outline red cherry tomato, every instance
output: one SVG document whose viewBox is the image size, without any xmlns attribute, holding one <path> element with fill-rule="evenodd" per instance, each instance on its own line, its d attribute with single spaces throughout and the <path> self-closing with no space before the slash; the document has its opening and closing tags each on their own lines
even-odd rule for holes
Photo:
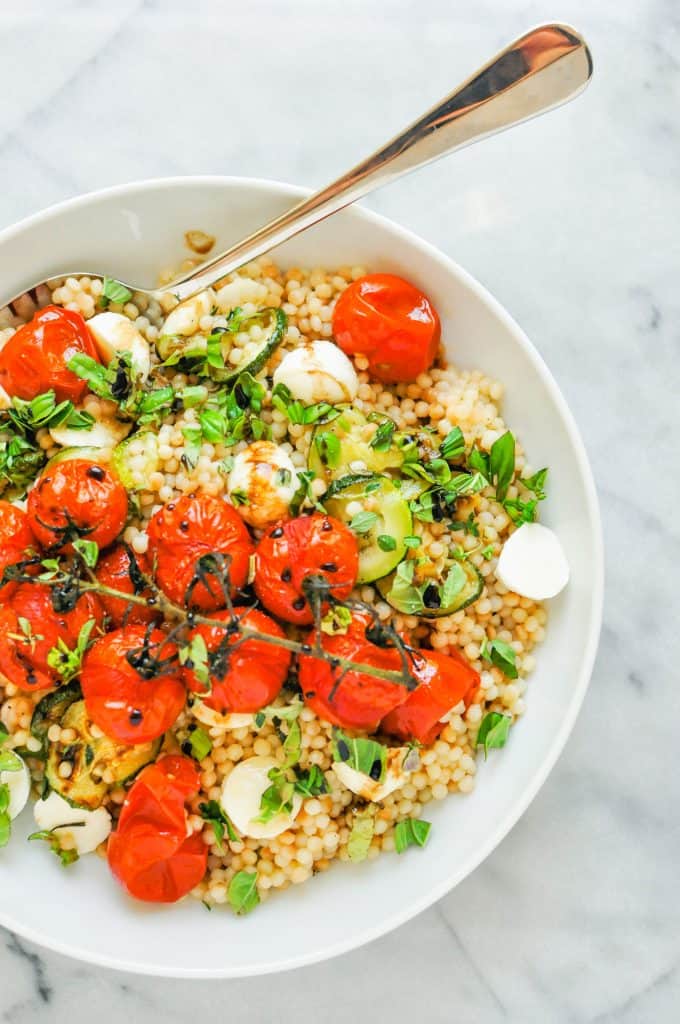
<svg viewBox="0 0 680 1024">
<path fill-rule="evenodd" d="M 48 665 L 48 654 L 61 640 L 71 649 L 75 648 L 81 628 L 93 618 L 99 628 L 104 618 L 103 608 L 96 597 L 89 593 L 81 595 L 72 611 L 55 613 L 53 602 L 53 591 L 47 585 L 36 583 L 23 583 L 18 585 L 11 598 L 11 605 L 0 608 L 0 673 L 22 690 L 35 691 L 56 686 L 60 679 L 58 672 Z"/>
<path fill-rule="evenodd" d="M 202 636 L 209 654 L 211 692 L 201 699 L 207 706 L 217 711 L 247 713 L 256 711 L 270 703 L 278 694 L 287 676 L 291 659 L 290 651 L 255 639 L 247 640 L 229 657 L 229 645 L 236 640 L 236 636 L 229 638 L 226 630 L 213 626 L 200 625 L 192 634 Z M 243 626 L 283 639 L 284 634 L 279 625 L 262 612 L 235 606 L 234 612 Z M 184 676 L 187 687 L 201 695 L 206 689 L 191 670 L 185 669 Z M 228 622 L 233 618 L 228 612 L 216 612 L 214 618 Z"/>
<path fill-rule="evenodd" d="M 148 529 L 149 545 L 148 558 L 156 567 L 156 580 L 166 595 L 177 604 L 185 604 L 191 584 L 200 568 L 200 560 L 212 554 L 230 556 L 229 577 L 233 591 L 240 589 L 247 580 L 250 556 L 253 552 L 253 545 L 247 529 L 238 513 L 223 500 L 203 494 L 185 496 L 167 504 L 152 517 Z M 226 606 L 225 597 L 217 579 L 208 577 L 206 582 L 197 582 L 189 596 L 189 605 L 205 611 L 211 611 Z"/>
<path fill-rule="evenodd" d="M 426 745 L 434 742 L 446 725 L 439 720 L 461 701 L 469 704 L 480 682 L 480 676 L 459 653 L 445 655 L 433 650 L 421 650 L 413 660 L 412 671 L 419 683 L 418 688 L 409 694 L 405 702 L 390 712 L 382 722 L 381 729 L 387 733 L 407 741 L 416 740 Z"/>
<path fill-rule="evenodd" d="M 348 355 L 362 354 L 368 359 L 370 376 L 387 383 L 413 382 L 419 374 L 428 370 L 435 360 L 441 336 L 439 316 L 427 297 L 409 282 L 397 276 L 388 274 L 370 274 L 355 281 L 342 293 L 336 304 L 333 316 L 333 332 L 338 345 Z"/>
<path fill-rule="evenodd" d="M 329 516 L 316 513 L 308 516 L 301 516 L 279 524 L 265 535 L 258 545 L 255 584 L 256 595 L 267 609 L 281 618 L 296 624 L 310 624 L 314 621 L 312 611 L 304 594 L 302 585 L 305 577 L 312 575 L 323 576 L 332 586 L 332 595 L 340 599 L 347 597 L 355 584 L 358 570 L 358 548 L 355 535 L 344 524 Z"/>
<path fill-rule="evenodd" d="M 197 768 L 186 758 L 173 755 L 165 757 L 142 771 L 128 793 L 116 830 L 109 839 L 107 855 L 111 871 L 132 897 L 148 902 L 176 902 L 193 889 L 204 877 L 207 866 L 208 849 L 199 832 L 187 837 L 187 822 L 185 801 L 199 791 L 200 780 Z"/>
<path fill-rule="evenodd" d="M 150 568 L 144 555 L 135 554 L 131 556 L 130 549 L 124 544 L 117 544 L 99 559 L 96 570 L 97 578 L 101 584 L 130 595 L 143 597 L 147 599 L 153 596 L 140 577 L 140 572 L 150 576 Z M 132 624 L 148 623 L 159 619 L 159 612 L 152 606 L 144 606 L 102 594 L 100 599 L 114 627 Z"/>
<path fill-rule="evenodd" d="M 305 702 L 324 720 L 343 727 L 360 730 L 375 731 L 381 719 L 408 698 L 408 690 L 399 683 L 352 671 L 347 673 L 336 688 L 338 672 L 334 672 L 326 661 L 303 654 L 299 660 L 299 680 Z M 324 652 L 376 668 L 398 671 L 402 668 L 400 654 L 393 648 L 381 648 L 366 638 L 366 628 L 371 625 L 372 619 L 365 611 L 354 611 L 348 633 L 322 637 Z"/>
<path fill-rule="evenodd" d="M 20 562 L 26 558 L 28 549 L 35 547 L 36 542 L 30 526 L 29 518 L 24 511 L 11 503 L 0 500 L 0 582 L 6 568 Z M 7 602 L 16 589 L 16 583 L 4 583 L 0 589 L 0 602 Z"/>
<path fill-rule="evenodd" d="M 36 313 L 31 321 L 17 330 L 0 352 L 0 384 L 9 395 L 29 400 L 51 389 L 55 391 L 56 401 L 70 400 L 76 403 L 82 400 L 88 389 L 88 384 L 66 367 L 73 355 L 83 353 L 98 361 L 97 349 L 81 314 L 51 304 Z"/>
<path fill-rule="evenodd" d="M 84 657 L 81 674 L 81 685 L 89 717 L 108 736 L 124 744 L 133 745 L 150 741 L 161 735 L 173 725 L 185 704 L 185 691 L 176 657 L 176 648 L 159 629 L 135 625 L 109 633 L 94 644 Z M 130 654 L 134 665 L 128 658 Z"/>
<path fill-rule="evenodd" d="M 112 543 L 124 528 L 128 511 L 128 500 L 125 488 L 107 466 L 86 459 L 74 458 L 57 464 L 43 472 L 34 488 L 29 492 L 27 508 L 32 530 L 44 548 L 59 548 L 65 551 L 73 551 L 71 541 L 77 537 L 96 542 L 101 549 Z"/>
</svg>

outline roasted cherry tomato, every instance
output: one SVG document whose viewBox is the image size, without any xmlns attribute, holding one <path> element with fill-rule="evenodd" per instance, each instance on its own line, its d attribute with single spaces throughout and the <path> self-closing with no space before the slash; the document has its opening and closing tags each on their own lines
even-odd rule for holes
<svg viewBox="0 0 680 1024">
<path fill-rule="evenodd" d="M 347 672 L 336 686 L 340 670 L 333 671 L 326 661 L 307 655 L 301 655 L 299 661 L 299 680 L 305 702 L 323 719 L 334 724 L 351 729 L 374 731 L 383 717 L 407 699 L 409 691 L 399 683 L 352 671 Z M 398 650 L 378 646 L 366 638 L 366 630 L 372 623 L 371 617 L 364 611 L 354 611 L 348 633 L 323 637 L 322 645 L 326 653 L 376 668 L 398 671 L 403 667 Z"/>
<path fill-rule="evenodd" d="M 10 396 L 28 400 L 51 389 L 55 391 L 57 401 L 70 400 L 77 403 L 82 400 L 88 389 L 88 384 L 66 367 L 73 355 L 83 353 L 99 361 L 93 339 L 81 314 L 51 304 L 36 313 L 31 321 L 17 330 L 0 352 L 0 384 Z"/>
<path fill-rule="evenodd" d="M 70 650 L 75 648 L 81 628 L 93 618 L 100 627 L 104 617 L 103 608 L 96 597 L 89 593 L 82 595 L 72 610 L 65 612 L 54 611 L 53 596 L 57 596 L 49 586 L 37 583 L 23 583 L 18 585 L 11 597 L 11 605 L 0 608 L 0 673 L 16 686 L 27 691 L 46 689 L 58 684 L 60 678 L 57 670 L 48 665 L 48 654 L 62 640 Z"/>
<path fill-rule="evenodd" d="M 448 656 L 433 650 L 420 650 L 413 659 L 412 672 L 419 683 L 417 689 L 410 693 L 404 703 L 390 712 L 381 724 L 381 729 L 387 733 L 407 741 L 416 740 L 426 745 L 434 742 L 446 725 L 440 720 L 462 701 L 469 704 L 480 683 L 479 675 L 462 656 L 456 652 Z"/>
<path fill-rule="evenodd" d="M 15 565 L 27 557 L 28 550 L 36 544 L 27 514 L 23 510 L 8 502 L 0 500 L 0 581 L 7 566 Z M 0 589 L 0 602 L 7 602 L 16 588 L 16 583 L 5 583 Z"/>
<path fill-rule="evenodd" d="M 185 496 L 166 505 L 154 515 L 148 526 L 149 548 L 148 555 L 150 562 L 156 566 L 156 580 L 166 595 L 174 602 L 209 611 L 224 607 L 227 603 L 219 580 L 208 572 L 211 555 L 228 556 L 230 584 L 233 592 L 243 587 L 248 577 L 249 561 L 254 549 L 248 530 L 234 508 L 221 499 L 203 494 Z"/>
<path fill-rule="evenodd" d="M 186 800 L 200 791 L 199 770 L 186 758 L 170 754 L 143 770 L 131 788 L 123 806 L 116 830 L 109 839 L 107 854 L 111 871 L 132 897 L 149 902 L 174 902 L 182 898 L 202 880 L 207 866 L 208 849 L 199 832 L 187 837 Z"/>
<path fill-rule="evenodd" d="M 150 576 L 150 568 L 145 556 L 131 552 L 127 545 L 122 543 L 114 546 L 99 559 L 96 570 L 97 579 L 103 585 L 130 595 L 153 600 L 153 595 L 145 585 L 142 575 Z M 152 604 L 145 606 L 102 594 L 100 599 L 114 627 L 126 625 L 152 622 L 159 618 L 159 614 Z"/>
<path fill-rule="evenodd" d="M 204 641 L 208 652 L 211 692 L 201 699 L 206 705 L 218 711 L 243 713 L 254 712 L 270 703 L 278 694 L 286 678 L 291 660 L 290 651 L 255 639 L 245 641 L 233 654 L 229 654 L 229 646 L 238 639 L 235 635 L 230 637 L 226 630 L 218 627 L 201 625 L 191 635 L 199 635 Z M 262 612 L 234 606 L 233 613 L 239 618 L 241 626 L 275 637 L 284 638 L 284 634 L 279 625 Z M 187 687 L 201 695 L 206 689 L 193 670 L 185 669 L 184 677 Z M 213 617 L 228 623 L 233 620 L 230 612 L 216 612 Z"/>
<path fill-rule="evenodd" d="M 339 297 L 333 315 L 333 330 L 336 341 L 342 350 L 349 355 L 363 355 L 369 360 L 369 374 L 386 383 L 412 382 L 419 374 L 428 370 L 436 357 L 441 335 L 439 316 L 427 297 L 409 282 L 395 275 L 378 273 L 365 276 L 352 283 Z"/>
<path fill-rule="evenodd" d="M 95 542 L 104 549 L 115 540 L 124 527 L 128 511 L 127 491 L 107 466 L 90 460 L 75 458 L 58 463 L 44 471 L 29 494 L 27 508 L 32 530 L 39 541 L 45 548 L 59 548 L 65 551 L 72 551 L 72 542 L 76 537 Z"/>
<path fill-rule="evenodd" d="M 331 594 L 339 599 L 347 597 L 355 584 L 358 570 L 358 549 L 356 537 L 348 527 L 330 516 L 316 513 L 282 522 L 268 532 L 259 543 L 257 550 L 255 589 L 260 600 L 267 609 L 286 621 L 298 624 L 309 624 L 313 622 L 313 614 L 303 590 L 303 582 L 307 576 L 321 576 L 331 584 Z"/>
<path fill-rule="evenodd" d="M 122 743 L 132 745 L 150 741 L 161 735 L 173 725 L 184 706 L 186 696 L 175 647 L 160 630 L 140 625 L 131 625 L 108 634 L 94 644 L 84 657 L 81 674 L 81 686 L 90 719 L 108 736 Z"/>
</svg>

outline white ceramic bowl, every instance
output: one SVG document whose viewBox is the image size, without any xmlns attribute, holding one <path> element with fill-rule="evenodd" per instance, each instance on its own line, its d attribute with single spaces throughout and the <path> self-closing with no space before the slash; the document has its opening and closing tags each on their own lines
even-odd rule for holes
<svg viewBox="0 0 680 1024">
<path fill-rule="evenodd" d="M 457 884 L 494 849 L 530 803 L 554 764 L 569 735 L 589 681 L 600 629 L 603 576 L 601 533 L 596 493 L 582 441 L 561 392 L 534 348 L 505 311 L 479 284 L 442 254 L 396 224 L 355 207 L 336 216 L 283 247 L 277 256 L 284 265 L 358 264 L 402 274 L 427 291 L 440 314 L 450 360 L 465 367 L 479 367 L 506 383 L 505 418 L 525 443 L 533 466 L 550 465 L 549 499 L 541 510 L 542 520 L 559 531 L 573 572 L 568 589 L 551 604 L 547 639 L 538 652 L 538 666 L 530 681 L 527 712 L 503 752 L 480 764 L 478 784 L 471 797 L 453 797 L 426 809 L 434 827 L 426 849 L 400 857 L 387 855 L 361 866 L 337 864 L 328 872 L 273 899 L 245 919 L 238 919 L 225 908 L 208 913 L 200 903 L 188 900 L 176 907 L 146 907 L 127 900 L 100 859 L 90 858 L 65 871 L 40 844 L 22 842 L 33 821 L 28 810 L 16 823 L 16 837 L 0 854 L 0 922 L 25 937 L 82 960 L 143 973 L 197 978 L 238 976 L 277 971 L 324 959 L 365 943 L 410 919 Z M 0 283 L 5 297 L 61 269 L 97 269 L 136 283 L 153 285 L 158 270 L 183 258 L 183 231 L 197 227 L 217 234 L 220 249 L 291 205 L 303 192 L 287 185 L 244 179 L 213 177 L 157 180 L 118 187 L 65 202 L 0 233 Z"/>
</svg>

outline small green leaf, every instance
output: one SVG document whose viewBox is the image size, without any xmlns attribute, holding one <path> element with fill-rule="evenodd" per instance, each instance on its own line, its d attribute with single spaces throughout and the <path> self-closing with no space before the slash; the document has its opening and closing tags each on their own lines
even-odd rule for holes
<svg viewBox="0 0 680 1024">
<path fill-rule="evenodd" d="M 387 748 L 375 740 L 359 737 L 352 738 L 339 729 L 335 729 L 332 750 L 334 761 L 343 763 L 367 776 L 377 782 L 382 782 L 385 777 L 387 761 Z"/>
<path fill-rule="evenodd" d="M 108 307 L 111 303 L 122 304 L 129 302 L 132 297 L 132 292 L 123 284 L 109 277 L 104 277 L 103 290 L 100 303 L 103 308 Z"/>
<path fill-rule="evenodd" d="M 188 743 L 190 755 L 199 762 L 209 755 L 212 750 L 212 741 L 207 733 L 202 728 L 195 728 L 189 735 Z"/>
<path fill-rule="evenodd" d="M 321 620 L 320 627 L 322 632 L 328 635 L 345 635 L 351 625 L 352 617 L 350 609 L 342 605 L 332 605 L 324 615 Z"/>
<path fill-rule="evenodd" d="M 257 888 L 257 874 L 253 872 L 241 871 L 236 873 L 229 884 L 228 893 L 228 901 L 236 913 L 245 915 L 250 912 L 259 904 L 260 900 Z"/>
<path fill-rule="evenodd" d="M 493 711 L 486 714 L 481 723 L 476 741 L 478 746 L 484 746 L 485 760 L 489 749 L 505 747 L 512 721 L 510 716 Z"/>
<path fill-rule="evenodd" d="M 216 845 L 220 853 L 224 853 L 223 842 L 225 830 L 230 841 L 235 842 L 239 842 L 240 838 L 231 821 L 217 801 L 212 800 L 207 802 L 199 804 L 199 812 L 204 820 L 208 821 L 212 826 L 216 841 Z"/>
<path fill-rule="evenodd" d="M 59 838 L 54 829 L 35 832 L 28 836 L 28 841 L 45 841 L 48 845 L 50 849 L 59 859 L 63 867 L 67 867 L 79 860 L 79 855 L 76 849 L 62 849 Z M 69 828 L 83 826 L 84 822 L 70 824 Z M 55 826 L 58 828 L 63 826 Z"/>
<path fill-rule="evenodd" d="M 364 810 L 356 813 L 348 841 L 348 854 L 351 861 L 357 863 L 363 861 L 368 855 L 375 829 L 375 819 L 373 810 L 369 807 Z"/>
<path fill-rule="evenodd" d="M 423 847 L 427 841 L 431 828 L 430 823 L 420 819 L 407 819 L 399 822 L 395 827 L 394 838 L 396 852 L 400 854 L 406 850 L 409 846 L 416 846 Z"/>
<path fill-rule="evenodd" d="M 467 459 L 467 465 L 470 470 L 477 472 L 489 480 L 491 473 L 489 463 L 489 456 L 475 447 L 473 447 L 469 453 Z"/>
<path fill-rule="evenodd" d="M 516 664 L 516 651 L 507 643 L 496 638 L 490 642 L 485 640 L 482 644 L 481 649 L 481 653 L 482 657 L 489 661 L 503 672 L 508 678 L 513 679 L 518 678 L 518 672 Z"/>
<path fill-rule="evenodd" d="M 547 467 L 538 471 L 534 474 L 528 477 L 520 478 L 520 483 L 528 490 L 534 493 L 538 500 L 544 500 L 546 496 L 545 491 L 545 484 L 548 472 Z"/>
<path fill-rule="evenodd" d="M 99 557 L 99 547 L 96 542 L 82 538 L 74 540 L 72 546 L 82 557 L 85 563 L 88 568 L 95 568 Z"/>
<path fill-rule="evenodd" d="M 409 549 L 415 549 L 419 547 L 422 542 L 422 538 L 416 535 L 408 535 L 403 538 L 404 546 Z"/>
<path fill-rule="evenodd" d="M 424 604 L 421 592 L 413 583 L 415 567 L 413 560 L 400 563 L 397 567 L 389 593 L 395 603 L 405 614 L 420 615 L 424 609 Z"/>
<path fill-rule="evenodd" d="M 269 705 L 262 708 L 258 711 L 255 717 L 257 727 L 260 728 L 268 720 L 275 720 L 279 721 L 292 722 L 296 720 L 304 706 L 303 701 L 295 699 L 291 704 L 281 706 Z"/>
<path fill-rule="evenodd" d="M 380 424 L 370 442 L 370 447 L 379 452 L 385 452 L 389 450 L 391 446 L 394 433 L 396 429 L 396 424 L 391 419 L 384 419 Z"/>
<path fill-rule="evenodd" d="M 380 534 L 377 538 L 377 543 L 381 550 L 386 551 L 392 551 L 396 550 L 397 544 L 395 538 L 389 535 Z"/>
<path fill-rule="evenodd" d="M 328 792 L 328 785 L 324 775 L 318 765 L 312 765 L 308 771 L 304 772 L 298 772 L 296 780 L 294 784 L 295 791 L 301 794 L 305 797 L 314 797 Z"/>
<path fill-rule="evenodd" d="M 284 769 L 288 768 L 298 763 L 301 753 L 301 745 L 302 741 L 300 724 L 297 717 L 290 723 L 289 730 L 283 745 L 283 749 L 285 760 L 283 765 Z"/>
<path fill-rule="evenodd" d="M 369 533 L 374 527 L 378 520 L 377 514 L 373 512 L 364 510 L 356 514 L 352 519 L 349 524 L 350 529 L 354 532 L 361 535 Z"/>
<path fill-rule="evenodd" d="M 321 460 L 324 465 L 330 468 L 336 468 L 340 463 L 341 446 L 338 437 L 331 431 L 323 431 L 315 435 L 315 444 Z"/>
<path fill-rule="evenodd" d="M 508 430 L 494 442 L 490 450 L 489 459 L 489 466 L 492 478 L 496 488 L 496 496 L 499 501 L 503 501 L 507 494 L 508 487 L 512 480 L 515 470 L 515 440 L 513 434 Z"/>
<path fill-rule="evenodd" d="M 440 446 L 440 454 L 442 458 L 457 465 L 461 461 L 465 453 L 465 442 L 463 434 L 459 427 L 454 427 L 447 435 L 442 442 Z"/>
<path fill-rule="evenodd" d="M 536 521 L 538 498 L 532 499 L 526 502 L 520 499 L 508 499 L 506 498 L 502 505 L 516 526 Z"/>
<path fill-rule="evenodd" d="M 466 574 L 459 562 L 455 562 L 451 567 L 441 588 L 441 608 L 447 608 L 453 603 L 454 599 L 462 589 L 466 582 L 467 578 Z"/>
</svg>

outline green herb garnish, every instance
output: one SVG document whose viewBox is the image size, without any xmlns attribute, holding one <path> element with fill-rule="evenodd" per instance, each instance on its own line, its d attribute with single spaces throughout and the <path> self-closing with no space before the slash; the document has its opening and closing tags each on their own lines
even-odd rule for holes
<svg viewBox="0 0 680 1024">
<path fill-rule="evenodd" d="M 481 646 L 481 656 L 486 660 L 490 662 L 501 670 L 508 678 L 513 679 L 518 678 L 518 672 L 516 664 L 516 653 L 512 647 L 507 643 L 496 638 L 490 642 L 485 639 Z"/>
<path fill-rule="evenodd" d="M 210 823 L 215 835 L 217 849 L 220 853 L 224 853 L 223 843 L 225 831 L 229 840 L 233 842 L 239 842 L 240 838 L 231 821 L 217 801 L 213 800 L 199 804 L 199 812 L 204 820 Z"/>
<path fill-rule="evenodd" d="M 413 846 L 423 847 L 426 843 L 431 829 L 431 823 L 420 819 L 406 819 L 396 824 L 394 832 L 394 839 L 396 852 L 400 854 L 404 852 L 408 847 Z"/>
<path fill-rule="evenodd" d="M 391 446 L 394 433 L 396 429 L 396 424 L 391 419 L 386 419 L 381 422 L 372 438 L 370 442 L 370 447 L 378 452 L 387 452 Z"/>
<path fill-rule="evenodd" d="M 252 911 L 261 902 L 257 889 L 257 873 L 240 870 L 233 876 L 228 888 L 228 901 L 237 914 L 244 915 Z"/>
<path fill-rule="evenodd" d="M 187 748 L 186 752 L 199 762 L 209 755 L 212 750 L 212 741 L 208 734 L 202 729 L 197 727 L 190 732 L 187 742 L 182 746 Z"/>
<path fill-rule="evenodd" d="M 373 512 L 364 510 L 356 514 L 352 519 L 349 524 L 350 529 L 354 532 L 361 535 L 369 533 L 378 521 L 378 515 Z"/>
<path fill-rule="evenodd" d="M 481 723 L 476 741 L 477 745 L 484 747 L 485 759 L 488 755 L 488 750 L 494 748 L 501 748 L 505 746 L 512 721 L 512 717 L 493 711 L 486 714 Z"/>
<path fill-rule="evenodd" d="M 132 292 L 124 285 L 116 280 L 109 277 L 104 277 L 103 290 L 100 300 L 100 304 L 103 308 L 107 308 L 111 303 L 118 304 L 124 304 L 130 301 L 132 297 Z"/>
<path fill-rule="evenodd" d="M 396 550 L 397 544 L 395 538 L 390 535 L 380 534 L 377 538 L 377 544 L 381 550 L 387 552 Z"/>
<path fill-rule="evenodd" d="M 377 782 L 382 782 L 385 777 L 387 762 L 387 748 L 374 740 L 359 737 L 353 738 L 348 736 L 341 729 L 335 729 L 332 750 L 334 761 L 343 763 L 367 776 Z"/>
<path fill-rule="evenodd" d="M 80 628 L 75 648 L 70 649 L 63 639 L 59 638 L 56 646 L 52 647 L 47 655 L 47 665 L 60 675 L 61 683 L 67 683 L 79 674 L 84 656 L 91 642 L 91 636 L 96 624 L 95 619 L 90 619 Z"/>
<path fill-rule="evenodd" d="M 465 453 L 465 442 L 463 434 L 459 427 L 454 427 L 447 435 L 442 442 L 439 449 L 441 457 L 447 461 L 452 463 L 457 464 L 461 461 Z"/>
<path fill-rule="evenodd" d="M 96 567 L 99 555 L 99 545 L 94 541 L 88 540 L 84 538 L 78 538 L 72 542 L 73 549 L 80 554 L 87 567 L 93 569 Z"/>
</svg>

